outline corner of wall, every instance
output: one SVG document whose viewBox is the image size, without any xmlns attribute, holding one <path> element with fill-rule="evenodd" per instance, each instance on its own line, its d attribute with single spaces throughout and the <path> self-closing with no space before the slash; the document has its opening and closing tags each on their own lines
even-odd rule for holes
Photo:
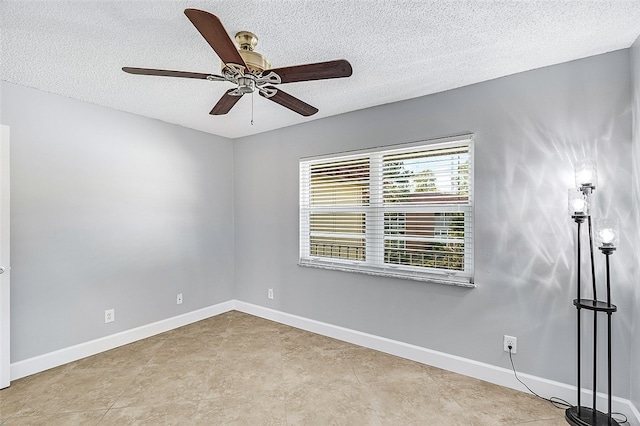
<svg viewBox="0 0 640 426">
<path fill-rule="evenodd" d="M 640 202 L 640 36 L 630 48 L 630 70 L 632 89 L 632 156 L 633 200 L 635 215 L 633 225 L 631 229 L 635 230 L 632 236 L 633 240 L 633 245 L 636 249 L 636 259 L 632 285 L 635 295 L 634 311 L 632 317 L 632 342 L 630 359 L 640 359 L 640 249 Z M 631 379 L 630 399 L 637 409 L 640 409 L 640 364 L 631 362 Z"/>
</svg>

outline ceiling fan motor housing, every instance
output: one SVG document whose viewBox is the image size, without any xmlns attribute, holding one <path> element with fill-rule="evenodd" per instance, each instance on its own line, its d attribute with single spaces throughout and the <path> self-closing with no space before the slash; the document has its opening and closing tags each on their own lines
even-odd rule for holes
<svg viewBox="0 0 640 426">
<path fill-rule="evenodd" d="M 253 33 L 246 31 L 241 31 L 236 34 L 235 39 L 239 46 L 239 53 L 249 69 L 249 71 L 255 75 L 261 74 L 262 72 L 271 68 L 271 64 L 264 56 L 259 53 L 254 51 L 256 44 L 257 46 L 258 38 Z M 222 69 L 226 68 L 226 64 L 222 63 Z"/>
</svg>

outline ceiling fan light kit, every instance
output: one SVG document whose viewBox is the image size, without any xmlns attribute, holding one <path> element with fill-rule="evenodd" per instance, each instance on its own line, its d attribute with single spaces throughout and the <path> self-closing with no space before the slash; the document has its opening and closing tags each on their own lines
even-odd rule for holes
<svg viewBox="0 0 640 426">
<path fill-rule="evenodd" d="M 311 116 L 319 110 L 274 86 L 286 83 L 338 78 L 348 77 L 352 75 L 352 68 L 347 60 L 338 60 L 278 68 L 272 69 L 269 61 L 254 49 L 259 41 L 256 35 L 248 31 L 238 32 L 235 36 L 238 48 L 233 42 L 218 17 L 208 12 L 195 9 L 186 9 L 184 13 L 221 59 L 221 75 L 201 73 L 143 68 L 123 67 L 123 71 L 132 74 L 201 79 L 212 81 L 226 81 L 234 84 L 235 88 L 227 90 L 210 112 L 211 115 L 226 115 L 243 95 L 258 92 L 261 96 L 304 116 Z"/>
</svg>

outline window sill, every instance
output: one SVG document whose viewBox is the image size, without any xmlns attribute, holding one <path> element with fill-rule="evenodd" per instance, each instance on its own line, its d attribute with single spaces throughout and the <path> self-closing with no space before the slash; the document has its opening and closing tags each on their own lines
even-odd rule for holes
<svg viewBox="0 0 640 426">
<path fill-rule="evenodd" d="M 409 271 L 391 267 L 380 267 L 364 266 L 360 264 L 355 265 L 339 262 L 331 262 L 303 259 L 299 259 L 298 266 L 357 273 L 378 276 L 411 280 L 439 284 L 449 285 L 468 288 L 474 288 L 477 286 L 467 278 L 448 277 L 420 272 Z"/>
</svg>

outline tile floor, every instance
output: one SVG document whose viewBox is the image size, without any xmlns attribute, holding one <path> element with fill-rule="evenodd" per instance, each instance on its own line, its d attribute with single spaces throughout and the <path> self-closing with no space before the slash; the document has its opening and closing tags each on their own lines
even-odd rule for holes
<svg viewBox="0 0 640 426">
<path fill-rule="evenodd" d="M 563 411 L 530 395 L 339 341 L 234 311 L 50 370 L 15 381 L 7 389 L 0 391 L 0 425 L 354 425 L 566 425 Z"/>
</svg>

